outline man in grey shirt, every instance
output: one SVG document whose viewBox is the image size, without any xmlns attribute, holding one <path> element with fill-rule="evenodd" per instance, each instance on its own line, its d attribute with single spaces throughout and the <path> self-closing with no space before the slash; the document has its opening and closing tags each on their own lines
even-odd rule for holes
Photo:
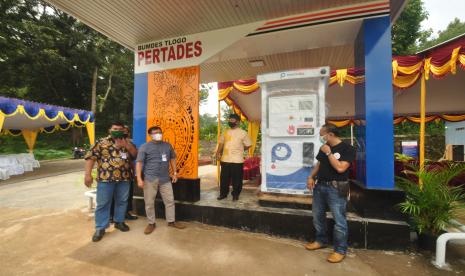
<svg viewBox="0 0 465 276">
<path fill-rule="evenodd" d="M 146 214 L 149 223 L 144 231 L 145 234 L 150 234 L 156 229 L 155 218 L 155 210 L 154 206 L 156 194 L 159 190 L 165 206 L 165 216 L 169 226 L 181 229 L 186 228 L 182 224 L 175 222 L 175 206 L 172 185 L 170 180 L 169 167 L 171 163 L 173 171 L 171 178 L 173 183 L 177 182 L 176 169 L 176 155 L 171 144 L 163 141 L 162 132 L 161 128 L 157 126 L 149 128 L 148 133 L 153 140 L 146 143 L 141 146 L 138 152 L 137 159 L 136 170 L 138 186 L 144 190 L 144 197 Z"/>
</svg>

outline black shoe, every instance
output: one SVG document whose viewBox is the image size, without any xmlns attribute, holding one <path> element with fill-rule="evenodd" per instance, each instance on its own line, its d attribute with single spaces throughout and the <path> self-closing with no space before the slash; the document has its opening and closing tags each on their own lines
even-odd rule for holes
<svg viewBox="0 0 465 276">
<path fill-rule="evenodd" d="M 97 242 L 101 240 L 103 237 L 105 233 L 105 232 L 104 228 L 103 230 L 96 230 L 92 238 L 93 243 L 94 242 Z"/>
<path fill-rule="evenodd" d="M 217 197 L 217 200 L 221 200 L 226 198 L 228 196 L 221 196 Z"/>
<path fill-rule="evenodd" d="M 239 196 L 233 196 L 233 200 L 232 198 L 233 201 L 238 201 L 239 200 Z"/>
<path fill-rule="evenodd" d="M 123 232 L 126 232 L 130 230 L 129 226 L 127 225 L 123 222 L 115 222 L 114 228 L 115 227 L 117 229 L 118 229 Z"/>
<path fill-rule="evenodd" d="M 127 220 L 137 220 L 138 218 L 138 217 L 129 213 L 126 213 L 125 218 Z"/>
</svg>

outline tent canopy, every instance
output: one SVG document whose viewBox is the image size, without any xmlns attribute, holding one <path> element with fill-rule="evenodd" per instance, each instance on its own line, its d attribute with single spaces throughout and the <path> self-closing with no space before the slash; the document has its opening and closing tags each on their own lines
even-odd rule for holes
<svg viewBox="0 0 465 276">
<path fill-rule="evenodd" d="M 94 143 L 94 116 L 92 112 L 83 110 L 74 109 L 58 106 L 39 103 L 23 100 L 3 97 L 0 97 L 0 134 L 23 135 L 31 151 L 32 151 L 36 137 L 39 132 L 51 133 L 57 130 L 66 130 L 72 127 L 86 127 L 89 137 L 91 143 Z"/>
</svg>

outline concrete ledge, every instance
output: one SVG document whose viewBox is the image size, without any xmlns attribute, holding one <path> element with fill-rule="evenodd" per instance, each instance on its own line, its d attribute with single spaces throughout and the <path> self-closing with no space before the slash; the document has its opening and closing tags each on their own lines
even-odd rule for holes
<svg viewBox="0 0 465 276">
<path fill-rule="evenodd" d="M 309 241 L 313 239 L 314 233 L 312 222 L 313 217 L 310 211 L 304 210 L 297 210 L 282 208 L 267 208 L 267 210 L 252 210 L 240 209 L 233 206 L 229 207 L 220 206 L 202 205 L 198 203 L 180 202 L 176 202 L 176 219 L 182 221 L 195 221 L 206 224 L 242 230 L 252 232 L 263 233 L 276 236 L 304 241 Z M 410 242 L 410 230 L 408 224 L 402 221 L 393 221 L 387 220 L 369 219 L 357 217 L 348 217 L 349 235 L 349 246 L 356 248 L 391 250 L 405 250 L 408 246 Z M 144 200 L 137 197 L 134 201 L 135 209 L 139 215 L 145 216 Z M 156 199 L 156 211 L 157 217 L 164 218 L 164 206 L 161 199 Z M 332 218 L 327 218 L 329 237 L 332 236 L 334 222 Z"/>
</svg>

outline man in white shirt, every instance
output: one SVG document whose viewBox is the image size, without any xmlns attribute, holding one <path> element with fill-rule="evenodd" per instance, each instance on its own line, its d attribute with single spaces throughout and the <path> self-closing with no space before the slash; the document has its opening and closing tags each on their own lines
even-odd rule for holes
<svg viewBox="0 0 465 276">
<path fill-rule="evenodd" d="M 238 200 L 242 189 L 243 173 L 244 153 L 252 144 L 251 140 L 246 131 L 239 128 L 240 118 L 237 114 L 230 114 L 228 124 L 231 127 L 221 135 L 216 154 L 221 161 L 220 190 L 220 196 L 216 199 L 221 200 L 226 198 L 229 192 L 229 184 L 232 180 L 233 192 L 232 190 L 233 201 Z"/>
</svg>

